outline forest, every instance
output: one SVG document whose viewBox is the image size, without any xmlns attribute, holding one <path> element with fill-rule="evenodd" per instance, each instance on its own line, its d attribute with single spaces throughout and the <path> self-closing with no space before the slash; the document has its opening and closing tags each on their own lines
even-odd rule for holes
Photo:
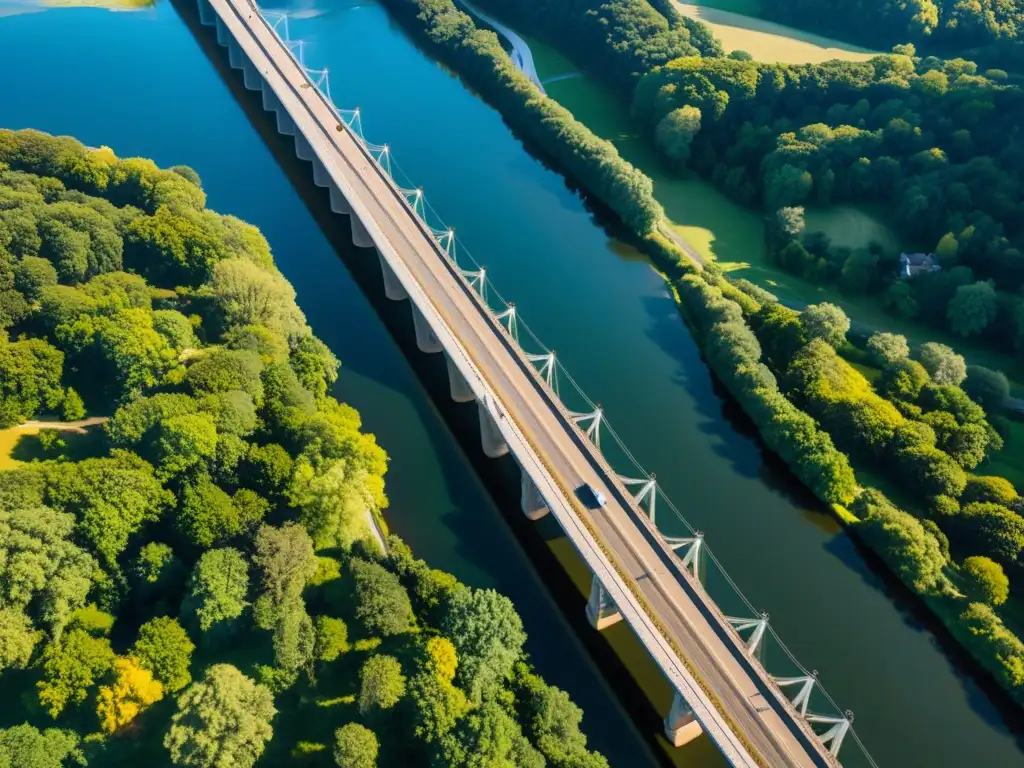
<svg viewBox="0 0 1024 768">
<path fill-rule="evenodd" d="M 255 227 L 208 209 L 199 176 L 185 165 L 162 170 L 152 162 L 31 130 L 0 132 L 0 428 L 35 419 L 90 420 L 85 435 L 53 428 L 22 436 L 0 477 L 0 693 L 6 703 L 0 723 L 0 765 L 31 768 L 153 764 L 213 768 L 292 764 L 369 768 L 379 765 L 603 767 L 607 760 L 587 748 L 578 706 L 534 673 L 524 652 L 525 632 L 512 602 L 495 591 L 472 588 L 416 558 L 396 536 L 382 536 L 387 456 L 351 408 L 331 396 L 339 362 L 307 325 L 292 288 L 274 265 L 269 245 Z"/>
<path fill-rule="evenodd" d="M 977 50 L 993 60 L 1000 59 L 1007 62 L 1024 63 L 1024 4 L 1019 0 L 759 0 L 759 13 L 766 18 L 879 49 L 888 49 L 897 44 L 913 43 L 932 53 L 951 55 Z M 863 23 L 866 18 L 873 20 L 870 24 Z"/>
<path fill-rule="evenodd" d="M 980 339 L 1011 353 L 1024 349 L 1024 185 L 1024 136 L 1017 116 L 1024 114 L 1024 93 L 998 73 L 979 74 L 973 62 L 919 57 L 909 48 L 862 63 L 833 61 L 818 65 L 780 65 L 730 59 L 681 58 L 646 75 L 637 86 L 633 102 L 634 116 L 650 129 L 655 145 L 678 168 L 688 167 L 713 180 L 728 195 L 744 204 L 762 206 L 769 217 L 767 249 L 780 266 L 813 282 L 838 285 L 847 294 L 877 293 L 895 315 L 921 321 L 965 338 Z M 804 233 L 803 206 L 839 202 L 872 205 L 889 212 L 889 218 L 906 238 L 936 255 L 938 270 L 900 280 L 898 255 L 874 247 L 859 252 L 833 247 L 821 233 Z M 804 237 L 777 237 L 781 231 Z"/>
<path fill-rule="evenodd" d="M 702 273 L 684 275 L 676 284 L 682 303 L 701 336 L 708 362 L 758 427 L 764 440 L 820 499 L 835 505 L 840 515 L 912 591 L 926 601 L 952 633 L 1018 703 L 1024 705 L 1024 644 L 996 612 L 1024 582 L 1024 501 L 1005 478 L 971 473 L 988 454 L 1003 447 L 984 407 L 997 414 L 1007 382 L 997 372 L 967 367 L 963 359 L 943 344 L 926 344 L 912 358 L 906 338 L 887 333 L 874 334 L 860 350 L 848 342 L 849 320 L 835 304 L 811 305 L 799 312 L 785 307 L 764 291 L 748 283 L 732 284 L 713 265 Z M 874 385 L 845 358 L 869 361 L 883 371 Z"/>
<path fill-rule="evenodd" d="M 622 93 L 631 93 L 639 77 L 657 67 L 684 56 L 721 56 L 723 50 L 705 25 L 680 15 L 669 0 L 651 3 L 646 0 L 547 0 L 525 3 L 514 0 L 485 0 L 481 5 L 513 25 L 525 29 L 546 29 L 558 35 L 559 49 L 582 65 L 598 74 Z M 569 27 L 574 31 L 572 35 L 558 34 Z"/>
</svg>

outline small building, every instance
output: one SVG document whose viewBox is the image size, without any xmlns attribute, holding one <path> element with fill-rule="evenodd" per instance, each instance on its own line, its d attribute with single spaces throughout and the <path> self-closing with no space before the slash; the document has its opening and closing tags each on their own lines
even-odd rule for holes
<svg viewBox="0 0 1024 768">
<path fill-rule="evenodd" d="M 925 273 L 940 271 L 941 269 L 937 256 L 933 253 L 901 253 L 900 258 L 900 276 L 904 279 L 910 278 Z"/>
</svg>

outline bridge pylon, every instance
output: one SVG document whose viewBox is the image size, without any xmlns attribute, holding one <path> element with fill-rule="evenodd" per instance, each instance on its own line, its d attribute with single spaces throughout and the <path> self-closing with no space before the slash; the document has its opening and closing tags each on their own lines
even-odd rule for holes
<svg viewBox="0 0 1024 768">
<path fill-rule="evenodd" d="M 381 269 L 385 291 L 385 295 L 389 300 L 398 301 L 403 300 L 408 298 L 408 294 L 395 272 L 382 254 L 378 252 L 378 258 Z"/>
<path fill-rule="evenodd" d="M 536 484 L 526 471 L 520 466 L 521 476 L 521 507 L 524 514 L 532 522 L 540 519 L 549 513 L 549 509 L 547 503 Z"/>
<path fill-rule="evenodd" d="M 587 617 L 593 627 L 600 631 L 620 621 L 623 617 L 619 610 L 595 573 L 592 578 L 592 586 L 586 610 Z"/>
<path fill-rule="evenodd" d="M 437 353 L 443 351 L 443 346 L 420 309 L 413 303 L 411 307 L 416 340 L 417 346 L 422 352 L 430 354 Z"/>
<path fill-rule="evenodd" d="M 490 395 L 485 395 L 485 399 L 478 402 L 478 412 L 483 452 L 490 458 L 499 458 L 509 453 L 509 447 L 503 436 L 497 423 L 496 418 L 504 419 L 504 415 L 499 412 L 495 415 L 497 408 Z"/>
<path fill-rule="evenodd" d="M 450 393 L 452 400 L 458 403 L 466 403 L 471 402 L 476 399 L 473 391 L 468 382 L 459 370 L 450 356 L 446 354 L 446 364 L 449 378 L 450 388 Z"/>
<path fill-rule="evenodd" d="M 696 718 L 692 709 L 679 693 L 675 692 L 670 711 L 664 720 L 664 728 L 666 737 L 673 746 L 680 747 L 692 741 L 703 733 L 702 726 Z"/>
</svg>

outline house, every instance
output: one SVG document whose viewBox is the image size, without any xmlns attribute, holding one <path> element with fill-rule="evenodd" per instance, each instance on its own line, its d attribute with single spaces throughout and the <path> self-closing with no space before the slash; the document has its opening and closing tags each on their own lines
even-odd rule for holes
<svg viewBox="0 0 1024 768">
<path fill-rule="evenodd" d="M 940 271 L 941 269 L 937 256 L 933 253 L 901 253 L 900 258 L 900 274 L 901 278 L 905 279 L 926 273 Z"/>
</svg>

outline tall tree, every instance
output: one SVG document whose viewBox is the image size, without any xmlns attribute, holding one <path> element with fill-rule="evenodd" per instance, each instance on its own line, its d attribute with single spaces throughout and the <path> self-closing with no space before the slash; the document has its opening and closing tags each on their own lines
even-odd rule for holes
<svg viewBox="0 0 1024 768">
<path fill-rule="evenodd" d="M 251 768 L 262 754 L 273 733 L 271 722 L 276 713 L 272 696 L 266 688 L 253 682 L 230 664 L 215 664 L 206 671 L 203 680 L 193 683 L 178 700 L 178 707 L 164 740 L 164 745 L 170 753 L 173 764 L 193 768 L 220 768 L 227 765 L 236 768 Z"/>
</svg>

